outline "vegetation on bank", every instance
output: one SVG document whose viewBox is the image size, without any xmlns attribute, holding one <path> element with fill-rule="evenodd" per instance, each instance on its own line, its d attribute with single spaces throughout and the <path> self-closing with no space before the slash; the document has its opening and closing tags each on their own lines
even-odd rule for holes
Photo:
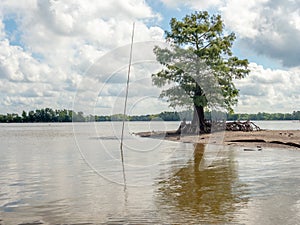
<svg viewBox="0 0 300 225">
<path fill-rule="evenodd" d="M 56 110 L 49 108 L 45 108 L 43 109 L 38 109 L 34 111 L 33 110 L 28 112 L 24 111 L 19 115 L 16 113 L 9 113 L 5 115 L 0 115 L 0 123 L 23 123 L 46 122 L 85 122 L 94 121 L 98 122 L 107 121 L 119 121 L 123 120 L 123 114 L 117 114 L 108 116 L 102 115 L 86 115 L 82 112 L 75 112 L 72 110 L 62 109 L 64 110 Z M 241 120 L 300 120 L 300 111 L 295 111 L 291 113 L 269 113 L 245 114 L 247 113 L 239 114 L 228 114 L 226 119 L 230 121 Z M 193 111 L 184 111 L 180 112 L 162 112 L 158 114 L 136 115 L 126 116 L 126 121 L 150 121 L 154 120 L 159 121 L 179 121 L 185 118 L 191 121 L 193 117 Z M 205 112 L 205 118 L 210 119 L 211 117 L 209 112 Z"/>
<path fill-rule="evenodd" d="M 57 110 L 49 108 L 45 108 L 43 109 L 38 109 L 27 112 L 23 111 L 21 115 L 14 113 L 8 113 L 5 115 L 0 115 L 0 123 L 23 123 L 46 122 L 85 122 L 94 121 L 98 122 L 105 121 L 123 121 L 123 114 L 117 114 L 108 116 L 102 115 L 86 115 L 82 112 L 76 112 L 72 110 L 62 109 L 64 110 Z M 161 121 L 159 120 L 168 121 L 179 121 L 181 117 L 180 117 L 179 113 L 175 112 L 163 112 L 158 114 L 153 114 L 134 116 L 136 115 L 130 116 L 126 116 L 126 121 L 147 121 L 156 120 Z"/>
<path fill-rule="evenodd" d="M 256 114 L 248 114 L 244 113 L 240 114 L 230 114 L 227 116 L 227 120 L 232 120 L 230 121 L 239 120 L 300 120 L 300 111 L 294 111 L 291 113 L 270 113 L 260 112 Z"/>
</svg>

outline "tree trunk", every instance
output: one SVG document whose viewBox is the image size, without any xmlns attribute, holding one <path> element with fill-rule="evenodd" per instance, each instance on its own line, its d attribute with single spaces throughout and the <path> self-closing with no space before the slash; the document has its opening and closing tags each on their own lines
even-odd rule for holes
<svg viewBox="0 0 300 225">
<path fill-rule="evenodd" d="M 205 133 L 205 125 L 204 110 L 203 106 L 198 106 L 194 105 L 194 111 L 193 115 L 192 126 L 196 128 L 195 132 L 198 133 Z"/>
<path fill-rule="evenodd" d="M 204 108 L 202 104 L 201 106 L 197 100 L 197 97 L 202 96 L 203 96 L 203 92 L 201 88 L 197 82 L 196 85 L 194 100 L 194 112 L 192 124 L 196 128 L 195 132 L 198 133 L 205 133 L 205 123 L 204 112 Z"/>
</svg>

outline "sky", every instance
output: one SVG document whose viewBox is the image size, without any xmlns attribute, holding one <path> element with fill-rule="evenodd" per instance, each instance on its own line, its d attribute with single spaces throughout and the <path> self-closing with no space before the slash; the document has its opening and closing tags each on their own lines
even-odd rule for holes
<svg viewBox="0 0 300 225">
<path fill-rule="evenodd" d="M 233 109 L 238 113 L 279 112 L 290 112 L 300 109 L 300 56 L 300 2 L 295 0 L 255 0 L 251 1 L 229 0 L 190 0 L 186 1 L 172 0 L 72 0 L 68 1 L 58 0 L 0 0 L 0 114 L 27 111 L 47 107 L 58 109 L 72 109 L 86 113 L 108 115 L 122 112 L 124 108 L 124 101 L 133 23 L 135 23 L 133 53 L 127 110 L 129 114 L 146 114 L 172 110 L 166 101 L 158 98 L 161 90 L 151 84 L 151 74 L 158 71 L 161 67 L 155 60 L 152 50 L 154 45 L 164 46 L 164 31 L 169 29 L 170 18 L 182 19 L 186 14 L 205 10 L 212 14 L 221 14 L 227 32 L 234 32 L 237 37 L 233 47 L 233 52 L 237 57 L 249 59 L 251 72 L 245 79 L 233 81 L 240 91 L 239 102 Z"/>
</svg>

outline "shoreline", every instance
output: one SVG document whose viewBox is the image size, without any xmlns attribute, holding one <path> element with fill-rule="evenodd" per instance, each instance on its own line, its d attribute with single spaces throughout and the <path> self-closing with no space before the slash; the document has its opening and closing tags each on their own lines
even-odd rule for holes
<svg viewBox="0 0 300 225">
<path fill-rule="evenodd" d="M 177 134 L 173 131 L 139 132 L 134 134 L 141 137 L 146 138 L 157 138 L 166 140 L 171 141 L 187 143 L 218 144 L 228 145 L 240 147 L 247 147 L 249 151 L 252 150 L 256 150 L 265 147 L 280 148 L 284 148 L 295 149 L 300 150 L 300 130 L 261 130 L 259 131 L 246 132 L 240 131 L 233 131 L 217 132 L 208 134 L 194 135 L 186 134 L 188 135 L 181 135 Z"/>
</svg>

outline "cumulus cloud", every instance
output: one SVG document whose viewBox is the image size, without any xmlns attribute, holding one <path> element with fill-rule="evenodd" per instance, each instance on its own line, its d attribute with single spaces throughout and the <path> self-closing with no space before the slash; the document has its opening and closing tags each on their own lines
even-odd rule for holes
<svg viewBox="0 0 300 225">
<path fill-rule="evenodd" d="M 240 36 L 241 40 L 245 44 L 251 49 L 259 54 L 278 60 L 286 67 L 295 67 L 300 66 L 300 63 L 298 55 L 300 51 L 300 47 L 297 43 L 300 39 L 300 1 L 270 1 L 266 0 L 250 1 L 245 1 L 229 0 L 221 9 L 226 25 Z"/>
<path fill-rule="evenodd" d="M 300 96 L 300 91 L 297 84 L 300 84 L 300 69 L 287 70 L 271 69 L 266 69 L 262 66 L 254 63 L 250 63 L 251 72 L 249 76 L 242 80 L 235 81 L 236 86 L 240 91 L 239 105 L 235 108 L 237 112 L 257 112 L 261 111 L 268 112 L 291 112 L 295 110 L 295 106 L 300 106 L 299 94 Z"/>
<path fill-rule="evenodd" d="M 4 29 L 5 27 L 2 21 L 2 19 L 0 19 L 0 40 L 3 40 L 5 37 L 5 33 Z"/>
<path fill-rule="evenodd" d="M 136 21 L 135 31 L 135 42 L 163 39 L 163 30 L 159 27 L 147 25 L 149 22 L 159 20 L 160 16 L 153 11 L 143 0 L 118 0 L 106 1 L 90 0 L 86 1 L 76 0 L 69 1 L 39 0 L 20 1 L 2 0 L 0 7 L 0 84 L 3 88 L 0 92 L 2 113 L 24 109 L 32 109 L 32 107 L 59 106 L 58 108 L 71 107 L 74 95 L 80 86 L 81 81 L 89 67 L 99 58 L 115 48 L 130 42 L 133 21 Z M 8 29 L 7 18 L 16 24 L 15 32 L 20 40 L 14 41 Z M 113 60 L 109 64 L 114 64 Z"/>
<path fill-rule="evenodd" d="M 5 40 L 1 41 L 0 42 L 1 53 L 0 54 L 0 78 L 8 79 L 12 81 L 27 82 L 39 82 L 47 80 L 47 75 L 49 74 L 50 70 L 49 66 L 45 64 L 41 63 L 34 59 L 30 53 L 24 51 L 23 47 L 15 46 L 11 46 L 6 38 Z M 59 77 L 56 78 L 59 80 Z"/>
<path fill-rule="evenodd" d="M 101 109 L 106 114 L 122 113 L 124 108 L 124 98 L 126 90 L 126 86 L 128 67 L 128 54 L 130 49 L 130 45 L 126 45 L 112 51 L 102 57 L 92 65 L 86 73 L 77 90 L 74 106 L 77 111 L 84 109 L 90 113 L 97 109 Z M 133 47 L 133 54 L 130 78 L 130 86 L 128 104 L 128 108 L 134 108 L 134 112 L 149 113 L 157 113 L 163 110 L 167 110 L 168 106 L 165 102 L 157 100 L 161 90 L 152 85 L 151 74 L 160 70 L 162 66 L 156 62 L 153 50 L 155 45 L 164 45 L 164 43 L 158 42 L 144 42 L 140 43 L 136 43 Z M 147 105 L 147 107 L 141 108 L 146 103 L 140 104 L 146 100 L 154 104 Z"/>
<path fill-rule="evenodd" d="M 220 10 L 227 27 L 237 33 L 239 36 L 244 37 L 252 38 L 256 37 L 259 33 L 257 26 L 257 22 L 263 17 L 260 17 L 260 11 L 263 5 L 266 0 L 249 1 L 229 0 L 224 5 L 220 7 Z"/>
<path fill-rule="evenodd" d="M 186 1 L 178 0 L 161 0 L 166 6 L 174 8 L 185 6 L 185 7 L 189 7 L 193 9 L 199 10 L 200 9 L 207 9 L 209 8 L 218 6 L 222 4 L 222 0 L 212 0 L 208 1 L 190 0 Z"/>
</svg>

